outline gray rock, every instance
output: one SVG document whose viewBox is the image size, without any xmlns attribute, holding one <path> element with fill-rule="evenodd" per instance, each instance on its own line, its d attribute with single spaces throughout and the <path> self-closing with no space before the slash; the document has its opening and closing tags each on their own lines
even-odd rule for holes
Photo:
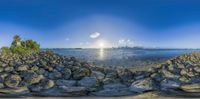
<svg viewBox="0 0 200 99">
<path fill-rule="evenodd" d="M 29 86 L 29 90 L 32 92 L 39 92 L 43 89 L 42 86 L 37 84 L 38 85 L 33 85 Z"/>
<path fill-rule="evenodd" d="M 133 74 L 130 70 L 126 69 L 118 69 L 117 71 L 119 78 L 126 82 L 129 80 L 133 79 Z"/>
<path fill-rule="evenodd" d="M 59 88 L 61 93 L 65 93 L 70 95 L 67 96 L 85 96 L 89 93 L 88 92 L 87 88 L 83 87 L 72 87 L 60 86 Z"/>
<path fill-rule="evenodd" d="M 69 79 L 70 78 L 72 73 L 70 69 L 66 68 L 65 67 L 63 71 L 62 72 L 64 80 L 65 79 Z"/>
<path fill-rule="evenodd" d="M 103 89 L 105 90 L 101 90 L 96 92 L 92 92 L 90 95 L 95 96 L 107 96 L 111 97 L 112 95 L 112 97 L 121 96 L 125 96 L 137 94 L 128 90 L 130 89 L 120 89 L 116 90 L 108 89 Z"/>
<path fill-rule="evenodd" d="M 18 71 L 24 71 L 28 70 L 28 65 L 22 65 L 20 66 L 19 66 L 15 69 Z"/>
<path fill-rule="evenodd" d="M 102 81 L 104 78 L 105 76 L 106 75 L 101 72 L 97 71 L 92 71 L 91 77 L 95 77 L 99 80 Z"/>
<path fill-rule="evenodd" d="M 167 79 L 163 80 L 160 84 L 161 91 L 162 90 L 175 89 L 179 88 L 181 84 L 180 81 L 176 80 L 172 80 Z"/>
<path fill-rule="evenodd" d="M 89 69 L 85 68 L 75 68 L 75 70 L 73 72 L 73 78 L 77 80 L 79 80 L 83 78 L 83 77 L 90 76 L 91 72 Z"/>
<path fill-rule="evenodd" d="M 21 77 L 18 75 L 9 75 L 9 76 L 5 78 L 5 82 L 4 82 L 6 86 L 11 87 L 9 88 L 14 88 L 18 86 L 21 80 Z"/>
<path fill-rule="evenodd" d="M 62 74 L 61 73 L 57 71 L 52 71 L 54 72 L 49 73 L 48 77 L 51 79 L 55 79 L 53 80 L 58 79 L 62 78 Z"/>
<path fill-rule="evenodd" d="M 45 89 L 49 89 L 53 87 L 54 87 L 55 84 L 53 80 L 43 80 L 46 82 L 43 82 L 43 88 Z"/>
<path fill-rule="evenodd" d="M 10 66 L 8 66 L 4 68 L 5 73 L 6 72 L 9 72 L 14 71 L 14 68 Z"/>
<path fill-rule="evenodd" d="M 97 87 L 99 84 L 98 80 L 94 77 L 84 77 L 84 78 L 79 81 L 78 80 L 78 85 L 83 86 L 88 88 L 91 87 Z"/>
<path fill-rule="evenodd" d="M 152 90 L 154 89 L 154 84 L 153 86 L 154 83 L 152 79 L 148 78 L 145 79 L 139 80 L 138 80 L 132 83 L 132 86 L 131 84 L 130 89 L 131 91 L 140 93 Z"/>
<path fill-rule="evenodd" d="M 60 79 L 56 81 L 56 85 L 60 86 L 64 86 L 71 87 L 76 85 L 78 83 L 74 80 L 64 80 Z"/>
<path fill-rule="evenodd" d="M 9 95 L 15 94 L 19 94 L 17 95 L 29 93 L 29 91 L 27 87 L 17 87 L 15 88 L 8 88 L 0 89 L 0 93 L 11 94 Z"/>
</svg>

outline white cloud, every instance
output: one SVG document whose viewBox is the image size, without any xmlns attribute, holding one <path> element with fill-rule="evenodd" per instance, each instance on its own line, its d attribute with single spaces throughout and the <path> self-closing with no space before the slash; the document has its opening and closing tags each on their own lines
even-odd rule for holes
<svg viewBox="0 0 200 99">
<path fill-rule="evenodd" d="M 90 38 L 94 39 L 99 37 L 100 35 L 100 33 L 99 32 L 95 32 L 91 34 L 90 37 Z"/>
</svg>

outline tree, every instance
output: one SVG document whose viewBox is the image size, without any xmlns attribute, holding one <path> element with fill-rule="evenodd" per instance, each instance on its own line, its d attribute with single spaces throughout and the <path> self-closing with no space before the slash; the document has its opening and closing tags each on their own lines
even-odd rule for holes
<svg viewBox="0 0 200 99">
<path fill-rule="evenodd" d="M 15 35 L 13 38 L 12 46 L 20 46 L 21 44 L 21 37 L 19 35 Z"/>
</svg>

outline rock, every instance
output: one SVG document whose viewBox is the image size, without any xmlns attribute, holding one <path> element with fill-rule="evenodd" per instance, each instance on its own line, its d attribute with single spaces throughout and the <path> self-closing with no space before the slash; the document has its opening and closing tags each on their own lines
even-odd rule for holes
<svg viewBox="0 0 200 99">
<path fill-rule="evenodd" d="M 88 92 L 87 88 L 83 87 L 72 87 L 60 86 L 59 88 L 62 94 L 63 93 L 70 94 L 67 96 L 85 96 L 89 93 Z"/>
<path fill-rule="evenodd" d="M 0 67 L 0 72 L 3 72 L 4 70 L 4 68 L 2 67 Z"/>
<path fill-rule="evenodd" d="M 29 86 L 29 90 L 32 92 L 39 92 L 43 89 L 41 85 L 35 84 L 37 85 L 33 85 Z"/>
<path fill-rule="evenodd" d="M 153 90 L 154 88 L 154 83 L 152 79 L 148 78 L 145 79 L 139 80 L 138 80 L 132 83 L 132 86 L 131 84 L 130 89 L 131 91 L 140 93 Z"/>
<path fill-rule="evenodd" d="M 158 73 L 154 73 L 151 75 L 151 79 L 152 78 L 156 81 L 160 82 L 165 79 L 164 78 L 162 75 L 163 74 Z"/>
<path fill-rule="evenodd" d="M 69 79 L 70 78 L 72 73 L 70 69 L 66 68 L 65 67 L 63 71 L 62 72 L 64 80 L 65 79 Z"/>
<path fill-rule="evenodd" d="M 31 70 L 34 71 L 38 71 L 40 69 L 38 68 L 40 67 L 35 66 L 31 67 Z M 42 74 L 42 73 L 41 72 L 41 74 Z"/>
<path fill-rule="evenodd" d="M 29 91 L 27 87 L 17 87 L 15 88 L 8 88 L 0 89 L 0 93 L 11 94 L 24 94 L 29 93 Z"/>
<path fill-rule="evenodd" d="M 7 72 L 11 72 L 15 69 L 13 67 L 9 66 L 8 66 L 4 68 L 4 71 Z"/>
<path fill-rule="evenodd" d="M 28 66 L 26 65 L 23 65 L 19 66 L 15 69 L 18 71 L 24 71 L 28 70 Z"/>
<path fill-rule="evenodd" d="M 104 78 L 105 76 L 106 75 L 101 72 L 97 71 L 92 71 L 91 77 L 95 77 L 100 81 L 102 81 Z"/>
<path fill-rule="evenodd" d="M 57 71 L 52 71 L 54 72 L 49 73 L 48 77 L 51 79 L 55 79 L 54 80 L 62 78 L 62 74 L 61 73 Z"/>
<path fill-rule="evenodd" d="M 73 78 L 77 80 L 79 80 L 83 78 L 83 77 L 90 76 L 91 73 L 89 69 L 85 68 L 75 68 L 75 70 L 73 72 Z"/>
<path fill-rule="evenodd" d="M 120 96 L 133 95 L 136 93 L 132 92 L 131 92 L 127 86 L 119 83 L 115 83 L 117 84 L 112 84 L 104 85 L 103 88 L 105 89 L 101 90 L 100 90 L 96 92 L 93 92 L 89 95 L 100 96 Z"/>
<path fill-rule="evenodd" d="M 78 83 L 74 80 L 64 80 L 60 79 L 56 81 L 56 85 L 61 86 L 66 86 L 69 87 L 74 86 Z"/>
<path fill-rule="evenodd" d="M 123 80 L 124 82 L 128 82 L 126 81 L 133 79 L 133 73 L 127 69 L 119 69 L 117 70 L 119 78 Z"/>
<path fill-rule="evenodd" d="M 37 75 L 35 76 L 31 76 L 30 78 L 26 79 L 29 84 L 34 84 L 38 83 L 44 78 L 43 75 Z"/>
<path fill-rule="evenodd" d="M 120 82 L 120 79 L 118 78 L 113 79 L 115 78 L 104 78 L 102 82 L 103 82 L 103 84 L 107 85 L 105 84 L 118 83 Z"/>
<path fill-rule="evenodd" d="M 179 88 L 181 84 L 180 81 L 176 80 L 164 79 L 166 80 L 163 80 L 160 84 L 161 91 L 162 90 L 175 89 Z"/>
<path fill-rule="evenodd" d="M 9 75 L 9 76 L 5 78 L 5 85 L 11 88 L 14 88 L 18 86 L 21 80 L 21 77 L 18 75 Z"/>
<path fill-rule="evenodd" d="M 119 83 L 115 83 L 113 84 L 108 84 L 103 86 L 104 89 L 122 89 L 127 88 L 127 86 L 123 84 Z"/>
<path fill-rule="evenodd" d="M 53 80 L 44 80 L 43 83 L 43 88 L 45 89 L 49 89 L 53 87 L 54 87 L 55 84 Z"/>
<path fill-rule="evenodd" d="M 177 79 L 181 76 L 179 75 L 174 74 L 169 71 L 165 70 L 163 70 L 162 73 L 163 73 L 165 77 L 170 78 L 171 78 Z"/>
<path fill-rule="evenodd" d="M 181 89 L 186 92 L 194 92 L 199 93 L 200 91 L 200 83 L 194 83 L 196 84 L 191 84 L 181 85 L 180 89 Z"/>
<path fill-rule="evenodd" d="M 78 85 L 83 86 L 88 88 L 93 87 L 97 87 L 99 84 L 98 80 L 94 77 L 85 77 L 79 81 L 78 84 Z"/>
</svg>

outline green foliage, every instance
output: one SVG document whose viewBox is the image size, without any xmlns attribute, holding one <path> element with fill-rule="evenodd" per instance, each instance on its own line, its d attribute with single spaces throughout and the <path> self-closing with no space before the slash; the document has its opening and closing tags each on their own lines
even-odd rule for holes
<svg viewBox="0 0 200 99">
<path fill-rule="evenodd" d="M 14 54 L 18 54 L 22 55 L 31 54 L 31 53 L 40 51 L 40 45 L 36 42 L 32 40 L 30 40 L 22 41 L 19 35 L 17 35 L 13 37 L 13 41 L 10 48 L 8 47 L 3 47 L 1 48 L 1 52 L 4 54 L 9 54 L 13 53 Z"/>
<path fill-rule="evenodd" d="M 2 53 L 7 55 L 11 53 L 11 51 L 9 47 L 2 47 L 1 50 Z"/>
<path fill-rule="evenodd" d="M 23 46 L 31 50 L 38 51 L 40 50 L 40 46 L 41 45 L 37 44 L 38 43 L 32 40 L 26 40 L 25 42 L 25 46 Z"/>
</svg>

